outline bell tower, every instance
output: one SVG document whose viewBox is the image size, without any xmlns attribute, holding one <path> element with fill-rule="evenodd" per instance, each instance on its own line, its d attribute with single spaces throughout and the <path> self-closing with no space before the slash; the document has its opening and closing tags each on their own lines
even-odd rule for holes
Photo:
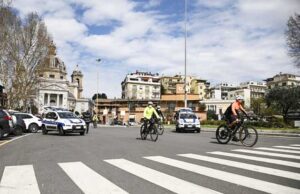
<svg viewBox="0 0 300 194">
<path fill-rule="evenodd" d="M 78 93 L 77 98 L 79 98 L 77 99 L 82 98 L 83 85 L 82 81 L 83 83 L 83 75 L 81 71 L 79 69 L 78 65 L 77 65 L 71 76 L 72 82 L 73 83 L 78 83 Z"/>
</svg>

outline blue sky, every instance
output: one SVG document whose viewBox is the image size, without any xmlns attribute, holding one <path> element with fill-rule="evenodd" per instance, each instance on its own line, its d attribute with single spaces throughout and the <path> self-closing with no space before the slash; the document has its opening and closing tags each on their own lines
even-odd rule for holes
<svg viewBox="0 0 300 194">
<path fill-rule="evenodd" d="M 97 90 L 97 72 L 99 75 L 99 82 L 98 91 L 106 93 L 110 98 L 121 97 L 121 83 L 126 74 L 137 70 L 148 71 L 162 75 L 184 74 L 184 0 L 108 0 L 14 0 L 13 5 L 19 12 L 22 17 L 32 11 L 39 13 L 43 18 L 52 37 L 58 48 L 58 56 L 66 63 L 69 76 L 77 63 L 84 74 L 84 96 L 91 97 Z M 188 5 L 187 71 L 189 75 L 193 75 L 202 79 L 206 79 L 213 84 L 221 82 L 238 83 L 251 80 L 260 81 L 281 72 L 299 74 L 299 70 L 294 67 L 291 58 L 287 56 L 284 32 L 288 18 L 295 13 L 299 14 L 300 0 L 187 0 Z M 101 58 L 102 62 L 96 62 L 96 58 Z"/>
</svg>

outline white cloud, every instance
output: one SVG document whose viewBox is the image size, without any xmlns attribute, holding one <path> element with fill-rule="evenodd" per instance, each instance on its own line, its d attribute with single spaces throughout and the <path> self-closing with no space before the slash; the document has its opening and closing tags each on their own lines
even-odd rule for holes
<svg viewBox="0 0 300 194">
<path fill-rule="evenodd" d="M 50 33 L 52 34 L 55 41 L 62 42 L 70 41 L 75 42 L 81 42 L 81 41 L 85 36 L 86 31 L 87 33 L 87 28 L 84 24 L 80 23 L 73 18 L 71 19 L 56 18 L 50 17 L 45 17 L 45 22 Z"/>
<path fill-rule="evenodd" d="M 36 11 L 45 18 L 45 22 L 58 47 L 58 54 L 66 64 L 68 68 L 69 75 L 77 63 L 84 72 L 84 96 L 91 96 L 96 90 L 97 80 L 97 72 L 100 73 L 99 84 L 100 92 L 105 92 L 110 97 L 121 97 L 121 82 L 127 73 L 137 70 L 157 72 L 161 74 L 170 75 L 184 72 L 184 25 L 182 15 L 173 15 L 177 12 L 167 14 L 160 7 L 163 1 L 157 0 L 146 1 L 112 0 L 67 0 L 63 1 L 55 0 L 51 1 L 43 0 L 15 0 L 14 5 L 23 16 L 30 11 Z M 290 72 L 295 73 L 296 69 L 292 66 L 291 59 L 286 55 L 284 34 L 287 18 L 296 12 L 299 6 L 299 0 L 289 0 L 285 1 L 251 0 L 216 0 L 212 1 L 208 0 L 194 1 L 188 1 L 190 8 L 188 13 L 187 68 L 188 74 L 196 75 L 213 83 L 228 81 L 235 83 L 252 80 L 261 80 L 280 72 Z M 110 32 L 102 32 L 101 28 L 105 26 L 111 27 Z M 100 64 L 96 63 L 95 58 L 102 58 L 103 60 Z M 101 32 L 90 30 L 95 27 Z M 185 3 L 179 0 L 174 3 Z"/>
</svg>

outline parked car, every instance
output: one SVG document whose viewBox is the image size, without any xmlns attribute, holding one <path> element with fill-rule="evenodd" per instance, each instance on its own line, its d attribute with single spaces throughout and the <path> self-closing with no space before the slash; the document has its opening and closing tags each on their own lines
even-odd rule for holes
<svg viewBox="0 0 300 194">
<path fill-rule="evenodd" d="M 24 132 L 31 132 L 35 133 L 41 128 L 42 124 L 42 119 L 39 118 L 31 114 L 27 113 L 14 113 L 14 115 L 18 118 L 16 119 L 21 119 L 23 120 L 25 124 L 25 128 Z"/>
<path fill-rule="evenodd" d="M 58 131 L 60 135 L 63 135 L 67 133 L 80 133 L 80 135 L 85 135 L 86 129 L 86 124 L 84 120 L 80 118 L 79 118 L 73 113 L 69 111 L 50 111 L 45 114 L 45 117 L 42 122 L 42 131 L 44 135 L 48 133 L 48 131 Z"/>
<path fill-rule="evenodd" d="M 24 131 L 25 133 L 26 127 L 24 120 L 15 116 L 16 115 L 13 115 L 11 116 L 16 119 L 12 119 L 16 121 L 12 123 L 15 123 L 13 124 L 13 128 L 11 132 L 11 134 L 15 135 L 19 136 L 17 135 L 22 135 L 23 133 Z"/>
<path fill-rule="evenodd" d="M 3 110 L 5 109 L 0 109 L 0 139 L 9 135 L 9 134 L 12 130 L 13 129 L 13 125 L 12 118 L 8 112 L 9 111 Z"/>
<path fill-rule="evenodd" d="M 124 125 L 122 121 L 115 119 L 114 118 L 110 124 L 111 125 Z"/>
<path fill-rule="evenodd" d="M 196 131 L 196 132 L 200 133 L 201 128 L 200 124 L 200 120 L 198 119 L 196 114 L 190 111 L 180 111 L 178 115 L 178 117 L 176 121 L 176 132 L 192 131 Z"/>
</svg>

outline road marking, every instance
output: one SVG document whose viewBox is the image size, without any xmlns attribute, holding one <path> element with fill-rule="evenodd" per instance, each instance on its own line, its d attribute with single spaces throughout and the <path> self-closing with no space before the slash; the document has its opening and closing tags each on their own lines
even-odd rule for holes
<svg viewBox="0 0 300 194">
<path fill-rule="evenodd" d="M 242 149 L 238 149 L 234 150 L 231 151 L 234 151 L 246 153 L 256 154 L 260 155 L 271 156 L 280 157 L 284 158 L 297 159 L 299 160 L 300 158 L 300 156 L 291 155 L 285 154 L 280 154 L 267 152 L 259 151 L 250 150 Z"/>
<path fill-rule="evenodd" d="M 300 148 L 296 147 L 286 146 L 274 146 L 272 147 L 281 148 L 292 149 L 296 150 L 300 150 Z"/>
<path fill-rule="evenodd" d="M 277 149 L 273 148 L 259 147 L 260 148 L 256 148 L 254 149 L 262 150 L 273 151 L 277 152 L 290 153 L 300 154 L 300 151 L 291 150 Z"/>
<path fill-rule="evenodd" d="M 104 160 L 107 162 L 119 168 L 132 174 L 148 181 L 173 192 L 182 194 L 203 193 L 219 193 L 219 192 L 197 185 L 169 175 L 163 173 L 149 168 L 138 164 L 127 160 L 125 159 L 113 159 L 109 160 Z"/>
<path fill-rule="evenodd" d="M 299 147 L 300 145 L 300 144 L 292 144 L 289 146 L 294 146 Z"/>
<path fill-rule="evenodd" d="M 300 168 L 300 163 L 286 161 L 282 160 L 274 159 L 259 157 L 245 155 L 239 154 L 229 153 L 216 151 L 214 152 L 208 152 L 206 153 L 212 154 L 225 156 L 238 158 L 240 159 L 244 159 L 258 161 L 266 163 L 270 163 L 280 165 L 287 166 L 291 167 Z"/>
<path fill-rule="evenodd" d="M 205 161 L 218 164 L 224 165 L 232 167 L 239 168 L 256 172 L 268 174 L 275 176 L 277 176 L 291 179 L 300 180 L 300 174 L 292 172 L 271 168 L 255 165 L 239 162 L 211 157 L 201 155 L 191 154 L 177 154 L 180 156 L 188 158 Z"/>
<path fill-rule="evenodd" d="M 32 165 L 23 165 L 21 166 L 9 166 L 5 167 L 1 181 L 0 186 L 0 193 L 3 194 L 22 194 L 26 193 L 31 194 L 40 194 L 40 192 L 36 178 L 33 167 Z"/>
<path fill-rule="evenodd" d="M 60 163 L 58 164 L 73 181 L 83 192 L 83 193 L 92 194 L 99 194 L 116 193 L 127 194 L 127 192 L 123 190 L 108 180 L 97 173 L 87 166 L 81 162 L 72 162 L 68 163 Z"/>
<path fill-rule="evenodd" d="M 252 178 L 223 171 L 197 165 L 181 161 L 168 158 L 160 156 L 154 156 L 150 157 L 144 157 L 144 158 L 161 163 L 178 168 L 189 171 L 206 176 L 224 181 L 232 183 L 253 189 L 266 192 L 269 193 L 280 194 L 284 193 L 295 194 L 299 194 L 300 190 L 298 189 L 276 184 L 269 182 Z"/>
<path fill-rule="evenodd" d="M 10 140 L 4 141 L 1 145 L 0 143 L 0 147 L 6 144 L 21 138 L 25 137 L 29 135 L 33 135 L 31 134 L 28 134 L 24 135 L 14 138 Z"/>
</svg>

